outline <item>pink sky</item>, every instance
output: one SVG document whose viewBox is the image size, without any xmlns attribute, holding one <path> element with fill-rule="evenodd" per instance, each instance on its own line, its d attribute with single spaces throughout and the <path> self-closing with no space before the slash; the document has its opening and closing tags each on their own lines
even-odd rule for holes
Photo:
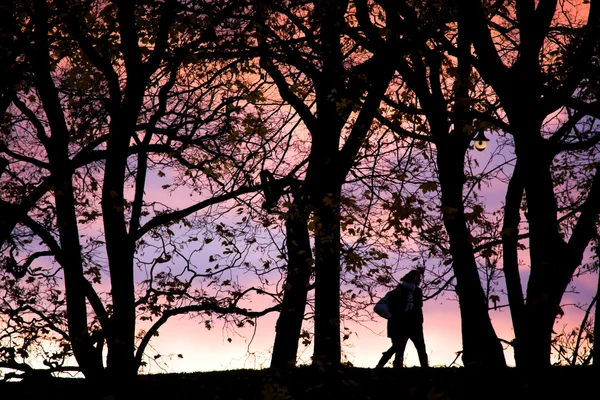
<svg viewBox="0 0 600 400">
<path fill-rule="evenodd" d="M 175 317 L 160 329 L 160 336 L 151 340 L 149 352 L 155 350 L 162 355 L 166 364 L 164 370 L 151 363 L 144 371 L 149 373 L 170 372 L 186 372 L 268 367 L 275 333 L 275 323 L 278 315 L 274 313 L 260 319 L 255 331 L 251 326 L 238 330 L 237 335 L 225 332 L 218 323 L 209 331 L 199 319 L 191 319 L 187 316 Z M 456 352 L 461 350 L 461 336 L 460 317 L 457 301 L 451 292 L 426 302 L 424 306 L 425 321 L 424 326 L 427 351 L 432 366 L 449 366 L 456 357 Z M 390 340 L 386 336 L 386 322 L 373 313 L 373 321 L 366 327 L 354 323 L 348 326 L 353 333 L 347 343 L 343 344 L 343 350 L 349 361 L 357 367 L 374 367 L 383 351 L 390 347 Z M 171 207 L 184 207 L 197 198 L 180 193 L 172 194 L 162 189 L 162 185 L 171 183 L 168 175 L 148 182 L 146 198 L 163 201 Z M 582 304 L 589 303 L 597 288 L 597 274 L 576 280 L 580 294 L 567 293 L 562 302 L 567 304 Z M 499 338 L 511 340 L 513 336 L 509 309 L 503 308 L 489 313 Z M 575 326 L 580 323 L 583 311 L 573 305 L 564 308 L 565 315 L 555 322 L 555 331 L 559 332 L 563 326 Z M 494 186 L 486 189 L 488 211 L 497 209 L 501 204 L 505 191 L 504 186 Z M 495 149 L 495 140 L 492 134 L 487 135 L 491 140 L 486 151 L 470 153 L 485 164 Z M 410 366 L 418 365 L 417 353 L 410 342 L 405 353 L 405 365 Z M 299 363 L 309 363 L 313 346 L 306 348 L 299 346 Z M 512 349 L 508 348 L 505 352 L 508 365 L 514 365 Z M 257 310 L 270 305 L 257 299 L 252 306 Z M 527 265 L 522 268 L 522 284 L 526 289 Z M 98 219 L 94 225 L 86 228 L 91 230 L 102 225 Z M 582 5 L 581 12 L 587 12 L 589 5 Z M 557 113 L 556 120 L 560 121 L 564 114 Z M 527 261 L 526 252 L 522 260 Z M 505 303 L 506 299 L 502 298 L 500 303 Z"/>
<path fill-rule="evenodd" d="M 255 332 L 251 327 L 237 330 L 239 335 L 224 332 L 218 324 L 209 332 L 201 321 L 184 316 L 172 320 L 161 328 L 159 337 L 152 340 L 151 345 L 166 361 L 166 372 L 186 372 L 268 367 L 275 333 L 274 327 L 278 315 L 274 313 L 259 319 Z M 424 332 L 431 366 L 450 366 L 462 348 L 459 307 L 453 293 L 447 293 L 424 303 Z M 349 361 L 358 367 L 375 367 L 382 352 L 390 346 L 390 340 L 386 336 L 386 322 L 373 313 L 373 321 L 366 327 L 355 324 L 347 325 L 353 333 L 342 348 Z M 188 196 L 172 195 L 161 189 L 162 184 L 169 183 L 169 176 L 148 183 L 147 194 L 148 198 L 160 199 L 171 206 L 183 207 L 192 199 Z M 513 337 L 509 308 L 505 307 L 489 312 L 498 337 L 510 341 Z M 579 295 L 566 295 L 563 303 L 589 302 L 596 291 L 596 274 L 578 280 Z M 556 320 L 555 331 L 560 332 L 565 324 L 572 326 L 578 325 L 583 315 L 582 311 L 573 306 L 567 306 L 563 318 Z M 490 211 L 501 206 L 506 187 L 496 185 L 485 189 L 486 207 Z M 482 167 L 497 147 L 492 134 L 491 139 L 485 152 L 473 151 L 473 155 L 480 159 Z M 413 345 L 409 342 L 405 354 L 405 365 L 418 366 L 418 358 Z M 313 348 L 300 345 L 298 358 L 300 364 L 309 363 Z M 525 251 L 521 256 L 525 264 L 521 271 L 523 288 L 526 289 L 528 270 L 528 255 Z M 272 304 L 258 299 L 253 301 L 251 308 L 257 311 Z M 505 351 L 506 362 L 513 367 L 514 362 L 512 349 L 508 347 Z M 150 365 L 144 372 L 157 373 L 163 371 L 155 365 Z M 501 295 L 500 304 L 506 304 L 506 298 Z M 184 358 L 178 358 L 176 354 L 182 354 Z M 230 336 L 233 342 L 226 341 Z M 462 365 L 459 357 L 457 364 Z M 168 354 L 174 355 L 169 359 Z"/>
<path fill-rule="evenodd" d="M 218 323 L 209 332 L 200 319 L 191 319 L 187 316 L 173 318 L 160 329 L 158 337 L 152 339 L 148 352 L 151 356 L 155 351 L 161 355 L 162 369 L 151 362 L 141 373 L 214 371 L 245 368 L 256 369 L 269 367 L 275 332 L 276 312 L 258 319 L 256 331 L 251 327 L 238 329 L 236 334 L 224 331 Z M 460 319 L 458 305 L 453 293 L 445 293 L 437 298 L 426 301 L 424 307 L 424 331 L 431 366 L 449 366 L 456 358 L 456 353 L 462 349 Z M 390 347 L 390 340 L 386 336 L 386 321 L 373 313 L 373 321 L 364 326 L 352 323 L 348 325 L 352 332 L 349 340 L 343 343 L 342 349 L 348 360 L 357 367 L 373 368 L 383 352 Z M 172 194 L 162 189 L 161 185 L 171 183 L 168 176 L 150 180 L 146 192 L 147 198 L 163 202 L 172 207 L 184 207 L 195 199 L 180 193 Z M 566 294 L 563 303 L 589 303 L 596 291 L 597 275 L 589 275 L 585 278 L 578 279 L 577 283 L 580 294 Z M 510 341 L 513 337 L 509 309 L 504 308 L 489 312 L 498 337 Z M 563 317 L 555 322 L 555 331 L 560 332 L 564 325 L 577 326 L 580 322 L 584 312 L 573 306 L 567 306 Z M 486 189 L 487 206 L 491 210 L 500 207 L 505 188 L 496 186 Z M 413 345 L 409 342 L 405 354 L 405 366 L 419 366 L 417 355 Z M 299 345 L 298 364 L 309 363 L 313 348 Z M 248 307 L 258 311 L 273 304 L 257 298 Z M 526 288 L 527 268 L 527 253 L 522 253 L 525 264 L 521 271 L 523 287 Z M 492 139 L 486 152 L 474 154 L 484 160 L 495 147 Z M 508 364 L 514 366 L 512 349 L 506 348 L 505 355 Z M 500 303 L 505 304 L 507 299 L 501 297 Z M 462 365 L 459 357 L 457 364 Z M 245 277 L 244 284 L 249 284 Z M 138 329 L 145 327 L 139 324 Z"/>
<path fill-rule="evenodd" d="M 160 354 L 183 354 L 182 360 L 175 357 L 167 361 L 167 372 L 188 372 L 253 368 L 259 369 L 268 367 L 274 338 L 274 329 L 277 313 L 259 319 L 255 335 L 253 329 L 246 328 L 239 331 L 240 336 L 233 336 L 231 344 L 225 339 L 230 336 L 224 333 L 218 325 L 209 332 L 197 322 L 184 316 L 165 325 L 161 331 L 161 335 L 150 343 Z M 424 306 L 424 330 L 427 349 L 431 366 L 450 366 L 461 348 L 460 317 L 456 301 L 441 298 L 427 301 Z M 374 321 L 369 325 L 369 329 L 353 324 L 349 325 L 353 332 L 349 340 L 351 346 L 344 345 L 343 350 L 355 367 L 373 368 L 381 355 L 390 345 L 390 341 L 385 334 L 385 321 L 374 314 Z M 500 310 L 490 312 L 493 324 L 499 337 L 509 341 L 513 336 L 509 310 L 504 308 Z M 580 323 L 583 312 L 573 307 L 566 307 L 564 316 L 555 322 L 555 331 L 559 332 L 564 324 L 575 325 Z M 410 341 L 405 352 L 405 366 L 419 366 L 416 351 Z M 312 352 L 312 346 L 306 347 L 299 345 L 299 363 L 309 363 Z M 507 362 L 510 366 L 514 366 L 512 348 L 504 351 Z M 153 373 L 162 371 L 152 364 L 146 372 Z M 457 364 L 462 365 L 459 357 Z"/>
<path fill-rule="evenodd" d="M 150 343 L 160 354 L 183 354 L 182 360 L 176 357 L 167 360 L 166 372 L 187 372 L 254 368 L 258 369 L 268 367 L 275 333 L 274 328 L 277 317 L 275 313 L 259 319 L 255 333 L 253 328 L 245 328 L 238 331 L 239 336 L 226 333 L 217 325 L 209 331 L 201 324 L 184 316 L 168 323 L 162 328 L 160 336 Z M 450 366 L 456 357 L 456 352 L 462 349 L 461 339 L 460 316 L 457 302 L 447 294 L 438 298 L 426 301 L 424 305 L 424 330 L 427 349 L 431 366 Z M 386 336 L 386 321 L 373 313 L 373 321 L 365 327 L 355 324 L 348 324 L 353 333 L 347 343 L 343 344 L 343 351 L 350 362 L 357 367 L 373 368 L 382 354 L 390 345 L 390 340 Z M 506 340 L 513 339 L 512 326 L 508 307 L 490 311 L 493 324 L 499 337 Z M 581 295 L 567 294 L 563 303 L 571 303 L 575 300 L 589 302 L 595 293 L 595 285 L 596 274 L 577 281 Z M 560 332 L 564 326 L 578 326 L 583 316 L 583 311 L 573 306 L 566 306 L 564 316 L 555 322 L 555 331 Z M 417 353 L 410 341 L 405 352 L 405 366 L 418 366 Z M 306 347 L 299 345 L 299 364 L 309 363 L 312 352 L 312 346 Z M 506 348 L 505 355 L 508 365 L 514 366 L 512 348 Z M 145 372 L 156 373 L 162 371 L 152 364 Z M 229 336 L 232 340 L 231 344 L 226 340 Z M 457 364 L 462 365 L 459 357 Z M 261 306 L 257 301 L 256 308 Z"/>
</svg>

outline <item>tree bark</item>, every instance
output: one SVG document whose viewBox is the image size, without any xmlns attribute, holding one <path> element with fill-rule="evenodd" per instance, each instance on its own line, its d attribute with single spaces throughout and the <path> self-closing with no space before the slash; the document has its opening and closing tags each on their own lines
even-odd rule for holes
<svg viewBox="0 0 600 400">
<path fill-rule="evenodd" d="M 315 221 L 315 332 L 313 363 L 319 366 L 335 366 L 340 364 L 341 358 L 340 323 L 340 225 L 339 219 L 340 195 L 341 189 L 332 187 L 330 192 L 324 193 L 317 203 L 314 215 Z"/>
<path fill-rule="evenodd" d="M 317 94 L 317 116 L 320 129 L 314 133 L 306 182 L 313 212 L 315 245 L 315 303 L 314 326 L 314 345 L 313 364 L 325 367 L 334 367 L 341 363 L 340 311 L 340 201 L 342 182 L 340 170 L 339 144 L 341 131 L 344 121 L 340 117 L 336 105 L 336 97 L 330 98 L 329 94 L 335 91 L 327 84 Z"/>
</svg>

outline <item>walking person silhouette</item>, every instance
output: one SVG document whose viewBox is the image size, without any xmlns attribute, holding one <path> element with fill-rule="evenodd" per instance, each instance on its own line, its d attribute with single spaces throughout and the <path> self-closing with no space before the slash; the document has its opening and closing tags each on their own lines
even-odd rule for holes
<svg viewBox="0 0 600 400">
<path fill-rule="evenodd" d="M 382 368 L 395 353 L 395 358 L 393 362 L 394 368 L 401 368 L 404 364 L 404 354 L 408 340 L 410 339 L 414 345 L 417 351 L 421 367 L 427 367 L 429 366 L 424 337 L 423 326 L 423 314 L 422 310 L 423 302 L 422 291 L 420 287 L 421 279 L 423 273 L 423 269 L 415 269 L 410 271 L 400 279 L 400 284 L 386 295 L 389 313 L 389 318 L 387 324 L 387 336 L 392 340 L 392 347 L 384 353 L 377 365 L 377 368 Z"/>
</svg>

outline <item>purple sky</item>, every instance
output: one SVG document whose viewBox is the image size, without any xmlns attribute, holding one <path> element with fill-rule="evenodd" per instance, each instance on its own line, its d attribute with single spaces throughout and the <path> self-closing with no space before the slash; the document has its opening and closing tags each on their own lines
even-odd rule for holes
<svg viewBox="0 0 600 400">
<path fill-rule="evenodd" d="M 251 327 L 240 329 L 235 333 L 225 331 L 218 325 L 209 331 L 199 319 L 195 320 L 185 316 L 172 320 L 161 329 L 159 337 L 152 340 L 152 348 L 164 356 L 160 359 L 166 362 L 166 372 L 185 372 L 268 367 L 274 338 L 274 329 L 277 313 L 259 319 L 256 330 Z M 456 353 L 462 349 L 460 319 L 457 301 L 453 293 L 446 293 L 427 301 L 424 306 L 424 327 L 427 350 L 432 366 L 450 366 L 456 358 Z M 348 325 L 352 333 L 349 340 L 343 344 L 342 349 L 348 360 L 358 367 L 374 367 L 383 351 L 390 347 L 390 340 L 386 336 L 386 325 L 383 319 L 373 313 L 373 321 L 363 325 L 355 324 Z M 572 304 L 565 307 L 565 315 L 556 321 L 554 331 L 559 332 L 566 326 L 578 326 L 584 313 L 573 304 L 589 304 L 596 291 L 597 275 L 588 275 L 576 280 L 580 294 L 567 294 L 563 300 L 564 304 Z M 190 200 L 189 196 L 171 195 L 160 188 L 170 180 L 168 176 L 149 183 L 153 186 L 147 189 L 147 195 L 151 198 L 160 199 L 171 206 L 182 206 Z M 510 341 L 513 337 L 509 309 L 505 307 L 489 312 L 498 337 Z M 503 185 L 497 184 L 484 188 L 486 211 L 498 209 L 502 204 L 505 189 Z M 491 139 L 486 150 L 482 152 L 471 151 L 471 155 L 477 158 L 483 168 L 496 149 L 496 137 L 488 135 Z M 409 342 L 405 355 L 405 365 L 418 366 L 418 358 L 413 345 Z M 299 346 L 299 363 L 310 363 L 312 347 Z M 526 288 L 528 272 L 528 255 L 525 251 L 521 256 L 523 263 L 521 270 L 523 288 Z M 273 305 L 268 300 L 254 299 L 250 307 L 256 310 Z M 506 346 L 505 357 L 509 365 L 514 365 L 512 349 Z M 162 371 L 155 365 L 149 365 L 146 371 L 152 373 Z M 501 295 L 500 304 L 506 304 L 506 297 Z M 425 280 L 434 278 L 426 273 Z M 455 362 L 462 366 L 460 358 Z M 182 354 L 184 358 L 178 358 L 177 354 Z M 251 283 L 245 279 L 245 284 Z"/>
</svg>

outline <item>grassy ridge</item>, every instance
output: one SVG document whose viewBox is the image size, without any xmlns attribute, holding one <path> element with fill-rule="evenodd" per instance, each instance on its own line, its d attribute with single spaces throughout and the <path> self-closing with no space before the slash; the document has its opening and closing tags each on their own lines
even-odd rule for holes
<svg viewBox="0 0 600 400">
<path fill-rule="evenodd" d="M 529 371 L 513 368 L 502 370 L 489 370 L 478 368 L 408 368 L 401 370 L 390 369 L 344 368 L 327 372 L 309 367 L 301 367 L 286 371 L 268 370 L 236 370 L 194 373 L 145 375 L 119 395 L 113 394 L 107 386 L 93 387 L 83 379 L 51 379 L 40 381 L 26 381 L 15 383 L 0 383 L 0 399 L 39 400 L 101 399 L 182 400 L 218 399 L 231 400 L 245 399 L 284 400 L 315 400 L 319 399 L 334 400 L 362 400 L 421 399 L 425 400 L 492 399 L 504 400 L 519 399 L 558 399 L 562 400 L 599 398 L 600 371 L 591 367 L 553 367 L 546 370 Z"/>
</svg>

